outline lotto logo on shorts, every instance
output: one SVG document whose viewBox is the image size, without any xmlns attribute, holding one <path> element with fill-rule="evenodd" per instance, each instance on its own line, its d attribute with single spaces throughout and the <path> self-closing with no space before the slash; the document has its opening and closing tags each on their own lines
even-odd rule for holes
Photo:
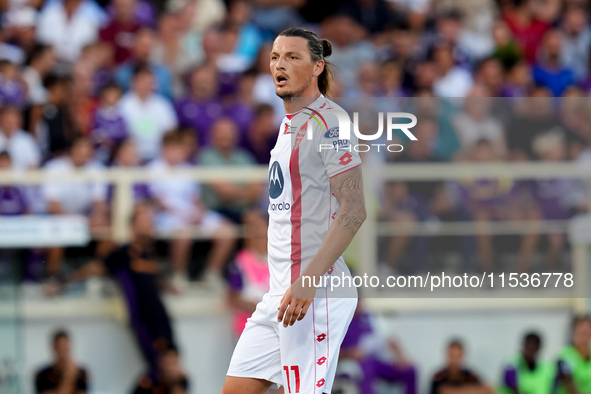
<svg viewBox="0 0 591 394">
<path fill-rule="evenodd" d="M 320 379 L 316 384 L 319 388 L 323 386 L 325 382 L 325 379 Z"/>
<path fill-rule="evenodd" d="M 322 342 L 326 337 L 326 334 L 322 333 L 323 334 L 318 335 L 316 339 L 318 342 Z"/>
<path fill-rule="evenodd" d="M 345 165 L 349 164 L 352 160 L 352 156 L 351 154 L 347 152 L 342 156 L 340 158 L 339 164 L 341 165 Z"/>
<path fill-rule="evenodd" d="M 327 358 L 323 356 L 323 358 L 322 356 L 319 360 L 318 358 L 317 364 L 319 365 L 323 365 L 327 360 Z"/>
</svg>

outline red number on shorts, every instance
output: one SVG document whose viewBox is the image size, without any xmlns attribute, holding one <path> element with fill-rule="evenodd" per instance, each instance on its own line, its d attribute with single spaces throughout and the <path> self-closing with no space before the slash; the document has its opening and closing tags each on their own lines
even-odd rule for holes
<svg viewBox="0 0 591 394">
<path fill-rule="evenodd" d="M 287 385 L 288 393 L 291 393 L 290 380 L 290 372 L 289 374 L 290 368 L 293 372 L 294 370 L 295 380 L 295 392 L 293 393 L 299 393 L 300 391 L 300 383 L 299 366 L 295 365 L 295 366 L 288 367 L 290 366 L 283 366 L 283 368 L 286 374 L 287 380 Z"/>
</svg>

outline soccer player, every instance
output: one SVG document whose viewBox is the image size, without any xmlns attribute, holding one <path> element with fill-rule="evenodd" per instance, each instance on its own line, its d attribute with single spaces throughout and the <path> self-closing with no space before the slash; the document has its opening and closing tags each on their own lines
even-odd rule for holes
<svg viewBox="0 0 591 394">
<path fill-rule="evenodd" d="M 587 394 L 591 392 L 591 316 L 576 317 L 572 326 L 572 344 L 564 348 L 559 357 L 557 378 L 556 380 L 557 386 L 556 394 Z"/>
<path fill-rule="evenodd" d="M 522 352 L 514 357 L 511 363 L 505 367 L 503 383 L 499 394 L 533 393 L 546 394 L 550 394 L 552 391 L 556 370 L 555 365 L 541 360 L 538 356 L 542 343 L 540 336 L 536 333 L 532 332 L 524 336 Z"/>
<path fill-rule="evenodd" d="M 268 259 L 270 274 L 270 290 L 264 297 L 247 323 L 234 351 L 222 394 L 257 394 L 282 385 L 285 393 L 319 394 L 331 392 L 338 359 L 339 349 L 357 305 L 356 290 L 351 298 L 337 297 L 326 287 L 314 287 L 323 279 L 335 275 L 350 275 L 342 255 L 366 217 L 359 155 L 353 150 L 336 150 L 331 146 L 350 147 L 357 142 L 355 137 L 332 144 L 339 136 L 337 119 L 323 111 L 340 108 L 324 96 L 330 94 L 333 83 L 331 66 L 326 59 L 332 52 L 332 43 L 303 28 L 289 28 L 276 37 L 270 56 L 270 64 L 277 95 L 283 99 L 286 115 L 280 127 L 276 145 L 272 151 L 269 173 L 269 197 Z M 312 278 L 312 283 L 305 283 L 304 277 Z M 320 145 L 332 148 L 319 150 Z M 305 136 L 311 131 L 312 140 Z"/>
</svg>

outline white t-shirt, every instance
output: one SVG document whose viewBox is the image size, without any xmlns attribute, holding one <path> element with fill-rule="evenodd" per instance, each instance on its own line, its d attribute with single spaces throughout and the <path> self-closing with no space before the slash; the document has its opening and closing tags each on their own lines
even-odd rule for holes
<svg viewBox="0 0 591 394">
<path fill-rule="evenodd" d="M 465 97 L 473 87 L 473 79 L 469 72 L 459 67 L 454 67 L 445 75 L 436 81 L 433 86 L 435 95 L 439 97 Z"/>
<path fill-rule="evenodd" d="M 43 193 L 44 197 L 47 202 L 52 201 L 58 202 L 63 212 L 74 214 L 86 214 L 90 213 L 93 203 L 98 202 L 105 201 L 107 194 L 107 184 L 100 181 L 101 177 L 99 170 L 104 167 L 99 163 L 91 161 L 80 168 L 96 176 L 96 181 L 87 183 L 76 182 L 76 183 L 53 182 L 45 183 L 43 187 Z M 65 175 L 74 173 L 76 169 L 69 157 L 59 157 L 48 162 L 45 167 L 47 171 L 47 176 L 57 180 L 62 179 Z"/>
<path fill-rule="evenodd" d="M 165 207 L 175 215 L 188 218 L 194 216 L 198 211 L 198 207 L 195 202 L 200 198 L 200 187 L 197 183 L 184 179 L 176 179 L 164 174 L 167 170 L 172 168 L 165 160 L 159 158 L 151 162 L 147 166 L 158 180 L 151 183 L 149 186 L 151 194 L 160 200 Z M 174 168 L 182 169 L 192 167 L 188 164 L 181 164 Z"/>
<path fill-rule="evenodd" d="M 41 156 L 39 147 L 31 135 L 24 131 L 20 130 L 13 133 L 11 137 L 7 138 L 5 134 L 0 131 L 0 151 L 8 151 L 11 158 L 13 168 L 21 170 L 38 167 L 40 164 Z"/>
<path fill-rule="evenodd" d="M 298 113 L 285 117 L 281 125 L 276 145 L 271 152 L 269 172 L 269 205 L 268 252 L 270 276 L 270 294 L 275 295 L 283 294 L 290 285 L 299 277 L 319 248 L 339 209 L 339 205 L 331 189 L 330 178 L 360 165 L 361 161 L 357 152 L 344 150 L 345 146 L 357 145 L 357 139 L 352 131 L 351 140 L 339 140 L 337 116 L 322 113 L 324 109 L 340 108 L 333 102 L 322 96 Z M 334 265 L 333 275 L 351 275 L 341 255 Z M 323 149 L 319 153 L 319 146 L 334 146 L 335 142 L 339 149 Z M 312 127 L 313 140 L 307 140 L 307 127 Z"/>
<path fill-rule="evenodd" d="M 48 5 L 41 11 L 37 26 L 37 36 L 41 42 L 52 45 L 59 59 L 64 61 L 73 62 L 78 58 L 83 47 L 88 44 L 93 43 L 98 37 L 99 24 L 96 18 L 92 18 L 85 10 L 84 1 L 77 9 L 69 20 L 62 2 L 55 2 Z"/>
<path fill-rule="evenodd" d="M 485 139 L 494 144 L 501 143 L 504 136 L 501 123 L 490 117 L 485 118 L 481 122 L 463 113 L 462 113 L 453 118 L 453 126 L 464 150 L 469 149 L 475 145 L 480 139 Z"/>
<path fill-rule="evenodd" d="M 173 107 L 167 99 L 157 94 L 152 94 L 143 102 L 134 92 L 130 92 L 123 96 L 119 103 L 120 111 L 129 129 L 130 133 L 136 142 L 142 159 L 149 160 L 159 156 L 162 136 L 167 132 L 177 127 L 178 121 Z"/>
</svg>

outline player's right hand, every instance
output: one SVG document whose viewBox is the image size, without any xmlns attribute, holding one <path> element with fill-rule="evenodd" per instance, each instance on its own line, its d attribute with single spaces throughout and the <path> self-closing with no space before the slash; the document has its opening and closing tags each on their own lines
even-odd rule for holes
<svg viewBox="0 0 591 394">
<path fill-rule="evenodd" d="M 305 289 L 310 292 L 310 297 L 294 298 L 292 296 L 292 287 L 289 287 L 282 298 L 278 310 L 278 320 L 279 322 L 283 321 L 283 327 L 292 326 L 297 321 L 303 320 L 313 300 L 316 290 L 316 288 Z M 293 284 L 296 285 L 297 281 Z M 301 285 L 299 289 L 302 289 Z"/>
</svg>

